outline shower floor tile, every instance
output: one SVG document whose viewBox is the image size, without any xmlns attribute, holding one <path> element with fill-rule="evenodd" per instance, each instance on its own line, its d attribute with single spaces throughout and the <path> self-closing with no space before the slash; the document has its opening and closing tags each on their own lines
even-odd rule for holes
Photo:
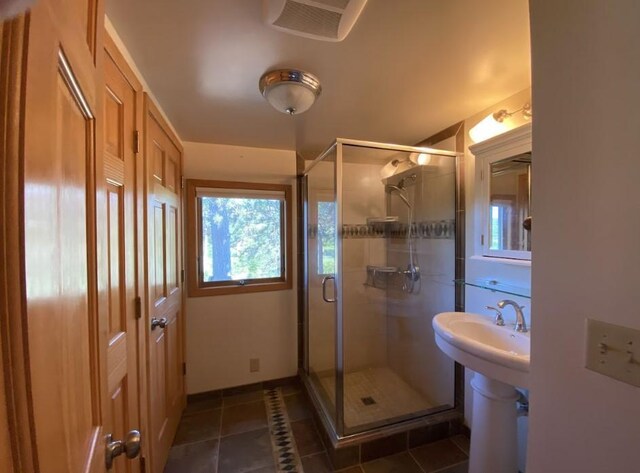
<svg viewBox="0 0 640 473">
<path fill-rule="evenodd" d="M 368 424 L 408 415 L 435 407 L 428 399 L 415 390 L 390 368 L 386 367 L 377 367 L 344 374 L 344 420 L 347 428 Z M 323 387 L 334 398 L 335 386 L 335 378 L 332 374 L 319 379 Z"/>
</svg>

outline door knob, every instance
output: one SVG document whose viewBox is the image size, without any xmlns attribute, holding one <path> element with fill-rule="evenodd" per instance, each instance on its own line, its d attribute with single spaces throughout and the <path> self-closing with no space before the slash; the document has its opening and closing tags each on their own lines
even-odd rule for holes
<svg viewBox="0 0 640 473">
<path fill-rule="evenodd" d="M 139 431 L 135 430 L 131 430 L 127 435 L 124 441 L 120 440 L 113 440 L 112 434 L 107 434 L 106 441 L 105 461 L 107 470 L 112 468 L 114 459 L 124 453 L 128 459 L 133 459 L 139 455 L 141 444 L 141 435 Z"/>
<path fill-rule="evenodd" d="M 167 326 L 168 322 L 168 319 L 164 317 L 159 319 L 155 317 L 152 317 L 151 322 L 151 330 L 153 330 L 157 327 L 159 327 L 163 329 Z"/>
</svg>

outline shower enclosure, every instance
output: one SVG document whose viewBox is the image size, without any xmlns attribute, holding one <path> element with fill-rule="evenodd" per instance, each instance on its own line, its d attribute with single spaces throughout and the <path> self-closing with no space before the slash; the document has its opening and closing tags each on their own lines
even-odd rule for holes
<svg viewBox="0 0 640 473">
<path fill-rule="evenodd" d="M 431 321 L 436 313 L 455 310 L 456 214 L 456 152 L 338 139 L 316 159 L 307 163 L 302 184 L 304 203 L 305 304 L 303 377 L 320 417 L 336 443 L 359 434 L 407 425 L 419 418 L 458 407 L 460 400 L 456 395 L 456 385 L 460 386 L 460 371 L 435 345 Z"/>
</svg>

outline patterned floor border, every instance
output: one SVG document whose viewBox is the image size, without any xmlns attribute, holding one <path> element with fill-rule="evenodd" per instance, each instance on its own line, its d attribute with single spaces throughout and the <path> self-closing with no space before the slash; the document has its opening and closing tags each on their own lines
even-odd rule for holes
<svg viewBox="0 0 640 473">
<path fill-rule="evenodd" d="M 268 418 L 269 427 L 276 466 L 278 472 L 297 473 L 302 473 L 304 472 L 292 432 L 283 397 L 280 388 L 275 388 L 264 391 L 264 397 Z"/>
</svg>

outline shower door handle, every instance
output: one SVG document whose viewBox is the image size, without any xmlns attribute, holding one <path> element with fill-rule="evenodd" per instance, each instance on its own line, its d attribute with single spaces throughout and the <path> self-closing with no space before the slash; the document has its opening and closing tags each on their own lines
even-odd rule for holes
<svg viewBox="0 0 640 473">
<path fill-rule="evenodd" d="M 336 281 L 334 276 L 327 276 L 323 278 L 322 283 L 322 296 L 324 301 L 328 303 L 335 303 L 336 299 L 335 298 L 331 299 L 328 298 L 326 292 L 326 284 L 328 280 L 332 280 Z"/>
</svg>

